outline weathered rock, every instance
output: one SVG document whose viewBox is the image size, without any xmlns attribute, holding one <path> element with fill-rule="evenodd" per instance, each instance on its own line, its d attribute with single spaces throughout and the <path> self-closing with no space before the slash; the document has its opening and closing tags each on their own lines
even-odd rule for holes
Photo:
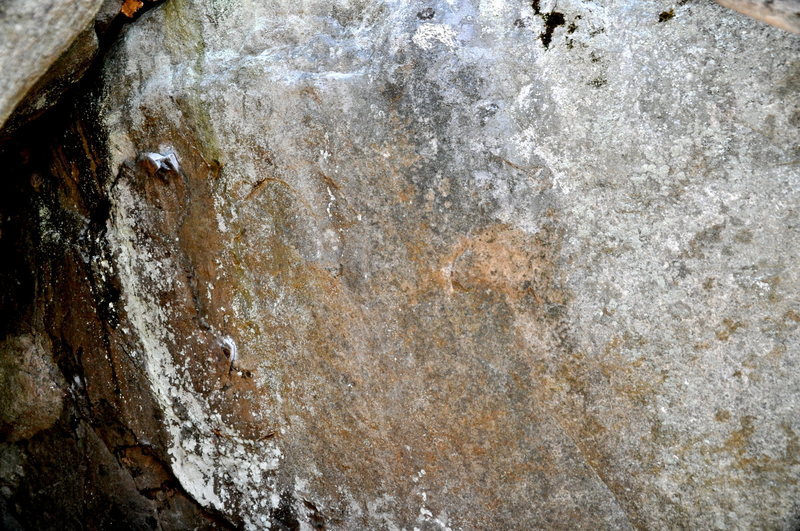
<svg viewBox="0 0 800 531">
<path fill-rule="evenodd" d="M 4 530 L 15 531 L 19 529 L 23 529 L 20 524 L 13 515 L 14 512 L 10 506 L 13 493 L 18 487 L 24 474 L 24 469 L 25 455 L 19 447 L 13 444 L 0 443 L 0 524 Z"/>
<path fill-rule="evenodd" d="M 62 409 L 62 401 L 66 388 L 62 374 L 54 364 L 51 352 L 43 337 L 24 336 L 8 337 L 0 345 L 0 433 L 5 440 L 14 441 L 31 437 L 40 431 L 51 427 L 59 417 Z"/>
<path fill-rule="evenodd" d="M 4 124 L 16 107 L 36 83 L 69 48 L 78 36 L 90 27 L 103 0 L 77 0 L 66 2 L 62 0 L 6 0 L 0 6 L 0 90 L 0 128 Z M 66 58 L 74 63 L 64 62 L 59 68 L 63 70 L 78 70 L 83 68 L 85 57 L 74 50 Z M 40 108 L 44 106 L 43 101 L 32 104 Z M 81 48 L 90 41 L 82 40 Z M 62 81 L 68 72 L 63 72 Z M 41 98 L 46 98 L 48 94 L 42 94 Z"/>
<path fill-rule="evenodd" d="M 65 93 L 83 77 L 96 57 L 98 50 L 98 38 L 92 23 L 86 29 L 77 36 L 72 44 L 49 68 L 28 91 L 25 97 L 18 105 L 5 124 L 5 134 L 11 133 L 20 126 L 41 115 L 54 106 Z"/>
<path fill-rule="evenodd" d="M 0 444 L 0 511 L 3 529 L 229 529 L 225 521 L 203 509 L 183 490 L 158 450 L 166 445 L 159 435 L 161 414 L 155 406 L 143 374 L 133 364 L 129 345 L 109 342 L 109 331 L 118 325 L 113 308 L 118 296 L 114 280 L 103 275 L 102 231 L 108 208 L 99 188 L 94 137 L 85 120 L 87 113 L 80 111 L 75 116 L 51 114 L 20 132 L 20 137 L 0 150 L 0 165 L 7 171 L 0 183 L 0 288 L 0 334 L 4 339 L 0 355 L 0 428 L 0 440 L 14 444 Z"/>
<path fill-rule="evenodd" d="M 169 0 L 131 25 L 106 59 L 102 93 L 80 102 L 65 134 L 54 138 L 47 168 L 19 169 L 37 175 L 38 302 L 67 382 L 79 377 L 69 403 L 73 420 L 38 435 L 18 490 L 34 493 L 36 463 L 52 458 L 46 449 L 73 432 L 70 461 L 84 460 L 93 499 L 103 499 L 138 522 L 223 526 L 191 500 L 242 528 L 421 529 L 796 528 L 800 472 L 798 213 L 800 137 L 798 38 L 710 3 L 546 2 L 205 1 Z M 97 479 L 98 462 L 112 472 L 109 491 Z"/>
<path fill-rule="evenodd" d="M 710 4 L 535 2 L 327 2 L 213 3 L 173 0 L 132 26 L 107 65 L 101 114 L 107 134 L 110 173 L 109 270 L 121 283 L 119 341 L 129 341 L 163 414 L 171 470 L 196 499 L 245 527 L 297 522 L 341 528 L 523 528 L 792 527 L 798 516 L 798 240 L 798 39 Z M 154 176 L 135 164 L 145 152 L 176 153 L 181 168 Z M 236 361 L 220 345 L 226 335 L 239 347 Z"/>
<path fill-rule="evenodd" d="M 800 33 L 800 0 L 716 0 L 722 5 L 736 10 L 742 13 L 789 31 Z"/>
</svg>

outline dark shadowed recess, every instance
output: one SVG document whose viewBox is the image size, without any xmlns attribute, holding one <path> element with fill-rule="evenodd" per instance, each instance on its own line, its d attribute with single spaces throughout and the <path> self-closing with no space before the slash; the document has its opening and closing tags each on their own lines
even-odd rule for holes
<svg viewBox="0 0 800 531">
<path fill-rule="evenodd" d="M 65 94 L 55 107 L 28 123 L 0 133 L 0 307 L 0 345 L 12 338 L 25 335 L 43 339 L 51 348 L 52 357 L 63 377 L 63 408 L 54 425 L 22 440 L 12 435 L 15 426 L 0 422 L 0 529 L 231 529 L 234 525 L 202 508 L 188 495 L 170 471 L 162 444 L 141 440 L 123 422 L 116 399 L 120 392 L 112 362 L 107 397 L 90 394 L 86 384 L 87 371 L 101 372 L 103 360 L 109 358 L 107 332 L 115 326 L 116 318 L 108 309 L 119 296 L 118 281 L 98 276 L 97 261 L 109 254 L 102 241 L 110 209 L 101 184 L 109 178 L 103 165 L 103 145 L 92 107 L 99 93 L 103 57 L 118 39 L 128 21 L 119 15 L 100 35 L 101 48 L 95 62 L 83 79 Z M 158 414 L 150 420 L 154 434 L 160 430 Z M 0 356 L 9 355 L 10 350 L 2 350 Z"/>
</svg>

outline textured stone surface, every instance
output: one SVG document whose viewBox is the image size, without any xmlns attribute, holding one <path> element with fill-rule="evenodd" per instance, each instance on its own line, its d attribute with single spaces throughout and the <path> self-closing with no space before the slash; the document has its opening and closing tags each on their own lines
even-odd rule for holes
<svg viewBox="0 0 800 531">
<path fill-rule="evenodd" d="M 798 204 L 800 173 L 799 38 L 709 3 L 542 1 L 168 1 L 130 25 L 106 59 L 100 92 L 87 94 L 46 150 L 13 170 L 31 187 L 37 279 L 34 298 L 71 391 L 67 421 L 36 437 L 12 504 L 35 500 L 36 462 L 49 463 L 47 449 L 71 433 L 70 463 L 86 455 L 82 478 L 117 512 L 96 525 L 153 519 L 164 528 L 201 525 L 288 529 L 547 529 L 796 528 L 800 467 Z M 99 469 L 112 479 L 103 490 Z"/>
<path fill-rule="evenodd" d="M 3 133 L 10 135 L 16 129 L 41 115 L 57 103 L 62 96 L 84 76 L 96 57 L 98 50 L 98 39 L 94 28 L 91 23 L 86 29 L 77 36 L 71 45 L 50 67 L 27 92 L 25 96 L 5 123 Z"/>
<path fill-rule="evenodd" d="M 716 0 L 722 5 L 736 10 L 742 13 L 789 31 L 800 33 L 800 0 Z"/>
<path fill-rule="evenodd" d="M 705 3 L 622 2 L 590 3 L 458 2 L 193 2 L 173 0 L 132 27 L 107 64 L 102 109 L 110 169 L 109 274 L 120 277 L 124 329 L 164 415 L 171 467 L 189 493 L 241 525 L 257 526 L 282 517 L 337 527 L 513 528 L 527 525 L 624 528 L 792 526 L 798 514 L 798 232 L 798 38 Z M 181 170 L 149 173 L 135 161 L 145 152 L 176 153 Z M 220 343 L 228 335 L 239 347 L 232 364 Z"/>
<path fill-rule="evenodd" d="M 0 128 L 27 93 L 72 44 L 81 33 L 90 27 L 103 0 L 75 0 L 66 2 L 62 0 L 7 0 L 0 4 L 0 85 Z M 76 69 L 82 64 L 83 57 L 77 58 Z"/>
<path fill-rule="evenodd" d="M 38 432 L 51 427 L 60 415 L 65 387 L 61 373 L 53 362 L 52 356 L 49 346 L 44 344 L 44 338 L 24 335 L 17 337 L 7 337 L 0 346 L 0 431 L 4 439 L 12 441 L 30 438 Z"/>
</svg>

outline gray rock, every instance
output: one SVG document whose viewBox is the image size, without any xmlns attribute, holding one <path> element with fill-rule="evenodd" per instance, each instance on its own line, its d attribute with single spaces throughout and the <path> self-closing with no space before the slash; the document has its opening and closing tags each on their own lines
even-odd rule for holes
<svg viewBox="0 0 800 531">
<path fill-rule="evenodd" d="M 716 0 L 722 5 L 736 10 L 742 13 L 794 33 L 800 33 L 800 0 Z"/>
<path fill-rule="evenodd" d="M 72 44 L 50 67 L 28 91 L 25 97 L 18 105 L 6 122 L 3 132 L 8 135 L 54 106 L 65 93 L 84 76 L 94 60 L 98 51 L 98 39 L 93 24 L 91 24 L 77 36 Z"/>
<path fill-rule="evenodd" d="M 67 257 L 54 272 L 51 333 L 72 348 L 85 377 L 74 393 L 84 393 L 102 437 L 84 436 L 97 455 L 115 456 L 138 476 L 115 471 L 115 484 L 148 491 L 173 474 L 187 495 L 239 528 L 422 529 L 551 529 L 796 528 L 800 514 L 800 377 L 799 181 L 800 137 L 798 37 L 738 15 L 713 3 L 611 2 L 404 1 L 170 0 L 130 25 L 104 65 L 104 95 L 84 106 L 42 190 L 58 185 L 41 220 L 42 255 Z M 159 522 L 178 527 L 190 498 L 179 496 Z"/>
<path fill-rule="evenodd" d="M 0 128 L 36 83 L 70 47 L 78 36 L 91 24 L 103 0 L 78 0 L 66 2 L 62 0 L 7 0 L 0 4 L 0 86 Z M 67 57 L 75 61 L 76 70 L 83 64 L 82 58 L 75 57 L 74 53 Z"/>
</svg>

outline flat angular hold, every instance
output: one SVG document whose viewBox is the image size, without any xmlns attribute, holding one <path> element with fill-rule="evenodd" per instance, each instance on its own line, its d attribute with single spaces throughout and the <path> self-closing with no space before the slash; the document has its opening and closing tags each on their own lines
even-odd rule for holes
<svg viewBox="0 0 800 531">
<path fill-rule="evenodd" d="M 158 175 L 162 176 L 164 172 L 175 172 L 179 171 L 179 164 L 177 158 L 174 153 L 168 152 L 164 154 L 152 152 L 144 152 L 139 158 L 139 162 L 149 175 L 154 176 Z"/>
</svg>

